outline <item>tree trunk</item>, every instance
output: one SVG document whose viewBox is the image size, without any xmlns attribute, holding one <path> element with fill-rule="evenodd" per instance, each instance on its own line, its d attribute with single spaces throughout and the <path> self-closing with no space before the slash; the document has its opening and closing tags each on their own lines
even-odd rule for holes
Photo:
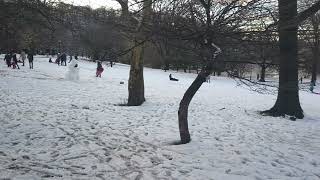
<svg viewBox="0 0 320 180">
<path fill-rule="evenodd" d="M 299 119 L 304 117 L 302 109 L 300 105 L 299 98 L 298 78 L 297 47 L 297 26 L 286 27 L 286 22 L 287 22 L 293 19 L 297 16 L 297 0 L 279 0 L 279 32 L 280 54 L 280 62 L 279 83 L 279 87 L 277 99 L 275 104 L 270 110 L 262 112 L 264 114 L 275 116 L 289 115 Z"/>
<path fill-rule="evenodd" d="M 314 33 L 314 42 L 313 55 L 312 72 L 311 83 L 314 85 L 316 85 L 317 75 L 317 70 L 319 54 L 320 41 L 319 36 L 319 20 L 314 15 L 311 19 L 312 24 Z"/>
<path fill-rule="evenodd" d="M 318 58 L 319 56 L 319 47 L 315 47 L 313 56 L 312 71 L 311 83 L 314 85 L 316 85 L 317 75 Z"/>
<path fill-rule="evenodd" d="M 188 108 L 191 101 L 195 94 L 199 89 L 201 86 L 205 81 L 207 76 L 205 72 L 201 71 L 191 85 L 187 90 L 184 95 L 180 103 L 179 109 L 178 113 L 179 127 L 181 142 L 183 144 L 185 144 L 191 141 L 190 134 L 188 128 Z"/>
<path fill-rule="evenodd" d="M 266 70 L 266 66 L 263 64 L 261 67 L 261 75 L 259 81 L 261 82 L 265 82 L 265 76 Z"/>
<path fill-rule="evenodd" d="M 128 106 L 138 106 L 142 104 L 145 100 L 144 93 L 144 86 L 143 67 L 143 63 L 144 47 L 144 43 L 139 45 L 138 46 L 139 42 L 135 40 L 135 48 L 133 48 L 132 52 L 132 56 L 130 64 L 131 64 L 130 71 L 130 75 L 128 85 L 129 96 L 128 99 Z"/>
<path fill-rule="evenodd" d="M 187 90 L 184 95 L 181 101 L 179 106 L 178 117 L 179 123 L 179 127 L 181 142 L 183 144 L 187 143 L 191 141 L 190 134 L 188 128 L 188 108 L 191 101 L 195 94 L 199 89 L 204 82 L 206 82 L 207 77 L 212 73 L 214 65 L 214 61 L 217 55 L 221 53 L 221 49 L 214 44 L 212 43 L 208 43 L 210 49 L 215 48 L 215 52 L 212 52 L 213 57 L 210 57 L 211 60 L 206 62 L 206 65 L 204 66 L 191 85 Z"/>
<path fill-rule="evenodd" d="M 147 30 L 151 19 L 152 11 L 152 0 L 145 0 L 143 2 L 142 19 L 141 23 L 137 25 L 137 31 L 135 35 L 134 46 L 132 53 L 130 72 L 130 75 L 128 85 L 129 96 L 128 97 L 128 101 L 127 105 L 130 106 L 138 106 L 142 104 L 145 100 L 144 93 L 144 88 L 143 65 L 143 58 L 144 54 L 145 42 L 146 41 L 148 36 L 146 33 Z M 129 1 L 125 0 L 126 4 Z"/>
</svg>

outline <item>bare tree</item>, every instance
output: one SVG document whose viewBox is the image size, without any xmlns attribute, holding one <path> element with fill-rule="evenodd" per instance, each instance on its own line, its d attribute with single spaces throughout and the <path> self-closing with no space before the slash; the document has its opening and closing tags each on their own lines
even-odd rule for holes
<svg viewBox="0 0 320 180">
<path fill-rule="evenodd" d="M 150 22 L 152 14 L 152 0 L 144 0 L 142 10 L 142 16 L 141 20 L 137 20 L 137 19 L 134 15 L 130 14 L 128 6 L 128 0 L 117 0 L 122 8 L 122 16 L 126 23 L 133 25 L 135 29 L 132 40 L 132 48 L 133 46 L 130 63 L 131 65 L 130 69 L 130 73 L 128 85 L 128 89 L 129 93 L 127 105 L 132 106 L 136 106 L 140 105 L 145 101 L 144 92 L 143 61 L 144 55 L 145 43 L 149 37 L 146 33 L 149 25 L 150 27 Z"/>
<path fill-rule="evenodd" d="M 320 1 L 317 2 L 310 7 L 306 10 L 298 14 L 297 11 L 297 0 L 278 0 L 279 12 L 279 22 L 277 23 L 278 27 L 279 34 L 280 54 L 280 58 L 279 85 L 278 96 L 275 105 L 269 110 L 261 112 L 266 115 L 279 116 L 288 115 L 292 116 L 292 119 L 304 117 L 302 108 L 301 108 L 299 99 L 298 74 L 297 37 L 298 24 L 299 24 L 315 13 L 320 9 Z"/>
<path fill-rule="evenodd" d="M 316 85 L 317 76 L 318 70 L 318 64 L 320 52 L 320 32 L 319 28 L 320 24 L 320 14 L 316 13 L 309 18 L 301 25 L 301 29 L 299 34 L 303 37 L 305 42 L 309 45 L 310 48 L 312 53 L 311 74 L 311 84 Z M 315 0 L 303 0 L 303 1 L 299 3 L 301 4 L 302 8 L 307 8 L 315 2 Z"/>
</svg>

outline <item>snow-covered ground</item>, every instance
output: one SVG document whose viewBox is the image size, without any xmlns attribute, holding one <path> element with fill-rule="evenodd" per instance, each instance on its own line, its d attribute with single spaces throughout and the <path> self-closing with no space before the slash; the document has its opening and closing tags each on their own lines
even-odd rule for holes
<svg viewBox="0 0 320 180">
<path fill-rule="evenodd" d="M 24 66 L 19 70 L 8 69 L 1 59 L 0 68 L 0 179 L 19 179 L 23 180 L 52 179 L 120 179 L 158 179 L 205 180 L 209 179 L 224 180 L 276 179 L 283 180 L 320 180 L 320 96 L 306 92 L 300 92 L 301 103 L 306 115 L 304 120 L 291 121 L 286 118 L 261 117 L 256 111 L 269 109 L 274 103 L 277 96 L 259 94 L 240 87 L 233 80 L 223 77 L 212 77 L 210 82 L 203 85 L 192 101 L 189 111 L 189 122 L 192 139 L 191 143 L 184 145 L 172 145 L 179 137 L 177 118 L 177 110 L 181 97 L 194 78 L 195 74 L 173 73 L 174 77 L 180 78 L 179 82 L 168 81 L 169 72 L 144 68 L 146 101 L 142 106 L 134 107 L 118 106 L 126 102 L 129 67 L 125 65 L 117 65 L 112 68 L 107 67 L 101 78 L 94 78 L 96 64 L 80 61 L 80 82 L 68 81 L 64 79 L 67 68 L 48 63 L 48 58 L 37 57 L 35 59 L 33 71 Z M 124 81 L 124 85 L 119 82 Z"/>
</svg>

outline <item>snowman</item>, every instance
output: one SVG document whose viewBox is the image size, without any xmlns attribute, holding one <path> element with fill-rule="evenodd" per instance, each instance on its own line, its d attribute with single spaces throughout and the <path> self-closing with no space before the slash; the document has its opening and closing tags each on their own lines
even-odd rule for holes
<svg viewBox="0 0 320 180">
<path fill-rule="evenodd" d="M 68 68 L 68 72 L 66 74 L 66 79 L 68 80 L 75 81 L 79 80 L 79 72 L 78 61 L 75 59 L 73 59 L 69 65 Z"/>
</svg>

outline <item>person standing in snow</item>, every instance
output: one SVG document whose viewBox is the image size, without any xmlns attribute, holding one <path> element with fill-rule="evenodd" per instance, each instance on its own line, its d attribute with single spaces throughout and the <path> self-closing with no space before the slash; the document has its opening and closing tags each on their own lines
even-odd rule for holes
<svg viewBox="0 0 320 180">
<path fill-rule="evenodd" d="M 7 53 L 5 56 L 4 60 L 5 60 L 8 67 L 11 67 L 11 60 L 12 58 L 11 53 Z"/>
<path fill-rule="evenodd" d="M 60 58 L 61 62 L 61 65 L 62 67 L 64 62 L 64 66 L 68 66 L 66 65 L 67 57 L 65 53 L 63 53 Z"/>
<path fill-rule="evenodd" d="M 12 63 L 13 69 L 17 68 L 20 69 L 19 64 L 18 66 L 18 61 L 16 53 L 13 53 L 12 56 Z"/>
<path fill-rule="evenodd" d="M 69 65 L 68 67 L 68 71 L 66 75 L 66 78 L 67 80 L 71 80 L 75 81 L 79 80 L 79 70 L 78 61 L 75 59 L 73 59 Z"/>
<path fill-rule="evenodd" d="M 211 75 L 207 76 L 206 81 L 208 83 L 210 83 L 210 76 Z"/>
<path fill-rule="evenodd" d="M 22 66 L 24 66 L 25 65 L 26 55 L 25 51 L 23 49 L 20 55 L 20 58 L 22 62 Z"/>
<path fill-rule="evenodd" d="M 102 68 L 102 64 L 99 60 L 97 63 L 96 76 L 96 77 L 100 77 L 101 79 L 101 75 L 104 70 L 103 66 Z"/>
<path fill-rule="evenodd" d="M 314 87 L 314 83 L 312 82 L 311 81 L 309 90 L 313 93 Z"/>
<path fill-rule="evenodd" d="M 34 56 L 32 52 L 30 51 L 28 54 L 27 59 L 28 57 L 29 64 L 29 68 L 32 69 L 33 69 L 33 64 Z"/>
</svg>

